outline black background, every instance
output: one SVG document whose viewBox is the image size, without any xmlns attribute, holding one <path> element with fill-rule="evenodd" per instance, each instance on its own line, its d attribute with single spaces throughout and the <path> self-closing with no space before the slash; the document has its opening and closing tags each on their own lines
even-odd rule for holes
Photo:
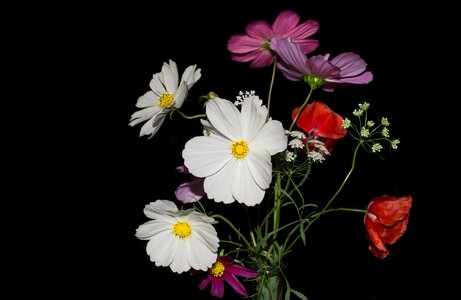
<svg viewBox="0 0 461 300">
<path fill-rule="evenodd" d="M 402 140 L 398 151 L 382 152 L 384 159 L 360 153 L 358 168 L 340 197 L 343 205 L 361 208 L 373 197 L 385 194 L 414 196 L 408 231 L 396 244 L 389 247 L 391 254 L 386 260 L 380 260 L 370 255 L 361 216 L 345 214 L 325 216 L 309 232 L 307 248 L 299 245 L 289 259 L 287 272 L 293 287 L 305 293 L 310 300 L 331 299 L 412 299 L 421 294 L 444 298 L 450 295 L 459 281 L 455 243 L 459 232 L 455 231 L 454 206 L 457 199 L 448 192 L 454 185 L 454 179 L 444 174 L 456 171 L 455 158 L 446 156 L 454 146 L 447 145 L 447 128 L 453 119 L 448 117 L 449 97 L 444 94 L 443 69 L 446 65 L 443 47 L 449 26 L 443 14 L 434 7 L 401 7 L 398 3 L 378 2 L 333 4 L 326 1 L 290 1 L 187 3 L 170 2 L 136 6 L 123 3 L 104 6 L 79 5 L 40 7 L 42 14 L 30 7 L 27 16 L 20 13 L 13 25 L 27 20 L 27 26 L 14 36 L 21 58 L 16 71 L 28 78 L 17 90 L 30 88 L 44 96 L 42 102 L 31 101 L 32 115 L 40 110 L 39 121 L 25 126 L 30 134 L 21 149 L 24 159 L 11 177 L 31 182 L 15 189 L 18 202 L 27 204 L 27 218 L 14 211 L 14 215 L 26 220 L 27 229 L 18 236 L 20 240 L 31 240 L 20 250 L 21 257 L 10 278 L 28 282 L 28 288 L 16 288 L 15 293 L 38 294 L 63 299 L 71 296 L 134 299 L 161 299 L 165 298 L 210 299 L 209 291 L 201 292 L 196 288 L 201 278 L 174 274 L 167 268 L 156 268 L 145 252 L 146 242 L 134 237 L 135 229 L 147 220 L 142 211 L 145 204 L 158 199 L 174 199 L 174 189 L 187 178 L 177 174 L 174 168 L 182 163 L 181 153 L 184 142 L 201 132 L 199 124 L 178 117 L 167 121 L 152 139 L 138 137 L 141 125 L 128 127 L 137 98 L 147 91 L 152 74 L 160 71 L 163 62 L 173 58 L 181 71 L 192 63 L 202 68 L 202 77 L 190 92 L 184 111 L 197 112 L 200 108 L 197 98 L 213 90 L 226 99 L 233 99 L 238 91 L 254 89 L 261 98 L 266 99 L 271 68 L 249 69 L 248 64 L 232 62 L 226 44 L 231 35 L 244 32 L 245 26 L 254 20 L 265 20 L 270 24 L 282 10 L 291 9 L 297 12 L 303 21 L 310 19 L 318 21 L 321 29 L 312 37 L 320 40 L 320 47 L 312 54 L 355 52 L 363 58 L 374 75 L 372 83 L 330 93 L 318 92 L 314 98 L 324 102 L 341 115 L 349 115 L 358 102 L 371 102 L 371 114 L 388 117 L 391 123 L 391 135 Z M 338 144 L 333 156 L 320 168 L 305 192 L 313 197 L 327 197 L 342 179 L 350 163 L 351 144 L 345 141 Z M 304 99 L 307 89 L 302 83 L 288 81 L 278 72 L 273 96 L 273 118 L 288 124 L 290 110 Z M 238 206 L 218 208 L 238 216 Z M 231 298 L 236 294 L 228 287 L 225 294 Z M 26 93 L 25 98 L 34 98 L 32 93 Z"/>
</svg>

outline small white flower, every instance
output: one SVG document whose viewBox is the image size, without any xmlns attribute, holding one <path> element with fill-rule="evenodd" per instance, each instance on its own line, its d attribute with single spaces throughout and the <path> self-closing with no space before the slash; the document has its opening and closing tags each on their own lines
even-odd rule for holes
<svg viewBox="0 0 461 300">
<path fill-rule="evenodd" d="M 359 108 L 364 111 L 365 111 L 369 108 L 370 104 L 368 102 L 364 102 L 364 103 L 359 104 Z"/>
<path fill-rule="evenodd" d="M 384 127 L 381 133 L 383 137 L 388 137 L 390 136 L 389 131 L 390 130 L 386 127 Z"/>
<path fill-rule="evenodd" d="M 348 118 L 344 118 L 342 126 L 343 126 L 343 128 L 347 129 L 351 126 L 351 122 Z"/>
<path fill-rule="evenodd" d="M 369 127 L 373 127 L 375 124 L 375 122 L 371 120 L 367 121 L 367 126 Z"/>
<path fill-rule="evenodd" d="M 202 124 L 210 130 L 210 136 L 197 136 L 187 142 L 182 153 L 185 165 L 194 176 L 204 178 L 204 189 L 209 199 L 213 199 L 217 202 L 231 203 L 235 201 L 251 206 L 258 204 L 262 201 L 266 190 L 270 185 L 272 178 L 272 169 L 271 156 L 287 149 L 287 137 L 281 122 L 271 119 L 267 120 L 267 109 L 257 96 L 249 98 L 242 103 L 241 111 L 229 100 L 217 98 L 207 102 L 206 111 L 208 121 L 202 120 Z"/>
<path fill-rule="evenodd" d="M 296 148 L 301 149 L 302 149 L 306 146 L 304 144 L 301 140 L 297 139 L 294 139 L 290 141 L 288 145 L 291 146 L 289 147 L 294 149 Z"/>
<path fill-rule="evenodd" d="M 358 117 L 362 116 L 364 111 L 361 109 L 354 109 L 353 114 L 354 115 Z"/>
<path fill-rule="evenodd" d="M 390 124 L 387 118 L 386 117 L 382 117 L 381 122 L 382 125 L 385 126 L 389 126 Z"/>
<path fill-rule="evenodd" d="M 158 200 L 145 206 L 144 213 L 148 218 L 153 219 L 139 226 L 136 231 L 136 237 L 142 240 L 148 240 L 146 251 L 149 256 L 151 261 L 157 266 L 169 266 L 173 272 L 180 273 L 185 272 L 191 269 L 207 271 L 216 260 L 219 241 L 215 228 L 211 224 L 217 223 L 214 219 L 198 212 L 194 209 L 182 210 L 178 210 L 177 206 L 171 201 L 167 200 Z"/>
<path fill-rule="evenodd" d="M 293 152 L 289 151 L 285 151 L 285 159 L 287 162 L 291 162 L 295 160 L 297 156 L 297 154 Z"/>
<path fill-rule="evenodd" d="M 398 148 L 398 144 L 401 142 L 397 139 L 396 139 L 391 142 L 391 146 L 393 149 L 397 149 Z"/>
<path fill-rule="evenodd" d="M 306 135 L 303 132 L 299 131 L 291 131 L 290 135 L 292 135 L 290 136 L 301 140 L 303 139 L 306 139 Z"/>
<path fill-rule="evenodd" d="M 362 126 L 361 131 L 360 133 L 362 137 L 368 137 L 370 133 L 368 129 L 364 127 L 363 128 Z"/>
<path fill-rule="evenodd" d="M 372 145 L 372 152 L 380 152 L 383 148 L 381 144 L 377 143 L 376 143 Z"/>
<path fill-rule="evenodd" d="M 140 136 L 148 135 L 150 139 L 159 129 L 163 123 L 166 117 L 173 107 L 180 108 L 186 99 L 189 89 L 201 78 L 201 69 L 196 69 L 196 65 L 192 65 L 186 68 L 180 80 L 176 63 L 169 59 L 169 64 L 164 62 L 161 72 L 154 74 L 151 80 L 150 85 L 151 90 L 138 98 L 136 105 L 140 110 L 132 114 L 129 125 L 133 126 L 145 121 L 147 122 L 141 127 Z"/>
</svg>

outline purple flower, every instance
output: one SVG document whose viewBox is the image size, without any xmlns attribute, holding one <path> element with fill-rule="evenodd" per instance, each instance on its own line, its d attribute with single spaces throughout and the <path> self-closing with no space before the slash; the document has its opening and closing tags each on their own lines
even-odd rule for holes
<svg viewBox="0 0 461 300">
<path fill-rule="evenodd" d="M 175 195 L 177 199 L 184 203 L 192 203 L 197 201 L 201 199 L 205 194 L 203 185 L 205 178 L 199 178 L 191 175 L 191 181 L 186 182 L 179 185 L 175 192 Z M 190 174 L 186 166 L 180 166 L 175 169 L 181 173 L 185 173 Z"/>
<path fill-rule="evenodd" d="M 280 38 L 278 39 L 273 39 L 271 43 L 271 47 L 277 54 L 280 58 L 277 66 L 288 79 L 295 81 L 303 80 L 310 85 L 313 90 L 320 87 L 324 90 L 330 92 L 340 87 L 348 86 L 351 84 L 366 84 L 372 81 L 373 77 L 371 72 L 365 70 L 367 65 L 363 59 L 357 54 L 350 52 L 343 53 L 329 60 L 329 54 L 313 56 L 309 58 L 305 55 L 299 45 L 287 39 Z"/>
<path fill-rule="evenodd" d="M 233 54 L 231 59 L 235 61 L 242 62 L 252 61 L 250 67 L 265 67 L 271 65 L 274 60 L 274 54 L 270 46 L 272 38 L 289 38 L 300 46 L 301 51 L 306 54 L 315 50 L 319 44 L 318 40 L 307 38 L 317 32 L 319 27 L 316 21 L 311 20 L 298 24 L 300 19 L 299 15 L 292 11 L 287 10 L 280 13 L 271 26 L 265 21 L 255 21 L 246 26 L 246 34 L 235 34 L 229 40 L 227 46 L 228 50 Z"/>
<path fill-rule="evenodd" d="M 243 296 L 248 296 L 247 292 L 243 285 L 236 277 L 237 276 L 248 278 L 255 278 L 259 276 L 259 273 L 255 271 L 237 264 L 233 264 L 234 259 L 229 256 L 218 256 L 217 260 L 208 271 L 208 274 L 204 280 L 200 284 L 198 289 L 203 290 L 211 283 L 211 295 L 219 298 L 223 298 L 224 294 L 224 281 L 230 284 L 233 289 L 238 293 Z"/>
</svg>

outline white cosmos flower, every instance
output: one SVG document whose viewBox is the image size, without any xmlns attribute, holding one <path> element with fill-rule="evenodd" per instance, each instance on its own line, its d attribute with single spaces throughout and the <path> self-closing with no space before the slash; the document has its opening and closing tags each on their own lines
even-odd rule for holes
<svg viewBox="0 0 461 300">
<path fill-rule="evenodd" d="M 142 127 L 140 131 L 140 136 L 147 135 L 151 138 L 156 133 L 163 123 L 167 115 L 173 107 L 180 108 L 187 96 L 189 89 L 201 78 L 201 69 L 196 69 L 196 65 L 192 65 L 186 68 L 180 80 L 176 63 L 170 59 L 169 64 L 164 62 L 161 72 L 154 74 L 151 80 L 150 85 L 151 90 L 138 98 L 136 105 L 140 110 L 132 114 L 129 125 L 133 126 L 145 121 L 147 121 Z"/>
<path fill-rule="evenodd" d="M 167 200 L 158 200 L 145 206 L 144 210 L 144 214 L 153 220 L 147 222 L 139 226 L 136 231 L 136 237 L 142 240 L 149 240 L 146 249 L 151 261 L 157 266 L 169 266 L 173 272 L 182 273 L 191 269 L 207 271 L 217 259 L 217 253 L 219 242 L 215 228 L 211 224 L 217 223 L 214 219 L 207 216 L 192 209 L 184 210 L 178 210 L 177 206 L 171 201 Z"/>
<path fill-rule="evenodd" d="M 231 101 L 218 98 L 208 101 L 206 108 L 207 121 L 201 122 L 210 133 L 209 136 L 197 136 L 187 142 L 182 153 L 185 165 L 195 177 L 204 177 L 204 188 L 208 198 L 213 199 L 217 202 L 230 203 L 236 201 L 251 206 L 258 204 L 262 201 L 266 190 L 270 185 L 272 178 L 272 170 L 271 155 L 284 151 L 287 147 L 287 137 L 281 122 L 270 119 L 266 121 L 268 111 L 257 96 L 247 98 L 242 104 L 241 113 Z"/>
</svg>

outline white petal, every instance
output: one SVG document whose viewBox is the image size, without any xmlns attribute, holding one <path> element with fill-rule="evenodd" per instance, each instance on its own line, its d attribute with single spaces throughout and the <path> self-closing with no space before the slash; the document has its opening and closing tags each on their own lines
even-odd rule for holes
<svg viewBox="0 0 461 300">
<path fill-rule="evenodd" d="M 286 149 L 288 140 L 281 122 L 273 120 L 269 120 L 263 127 L 255 139 L 251 142 L 251 146 L 250 150 L 254 148 L 255 149 L 267 149 L 271 155 L 284 151 Z"/>
<path fill-rule="evenodd" d="M 168 230 L 164 230 L 160 232 L 151 238 L 147 244 L 146 251 L 149 256 L 151 261 L 155 262 L 155 265 L 159 266 L 163 266 L 165 267 L 171 265 L 171 259 L 168 259 L 168 256 L 165 256 L 166 252 L 170 252 L 173 247 L 174 249 L 174 239 L 175 237 L 171 231 L 171 226 Z"/>
<path fill-rule="evenodd" d="M 175 62 L 171 60 L 170 59 L 169 64 L 165 63 L 164 64 L 162 68 L 162 73 L 165 86 L 167 91 L 171 93 L 171 94 L 175 94 L 178 87 L 179 76 L 177 66 Z"/>
<path fill-rule="evenodd" d="M 147 254 L 150 256 L 150 260 L 155 263 L 156 266 L 168 266 L 173 262 L 174 256 L 177 241 L 174 240 L 178 237 L 175 237 L 170 228 L 169 230 L 160 233 L 152 237 L 147 244 L 146 249 Z M 171 252 L 173 255 L 169 256 Z"/>
<path fill-rule="evenodd" d="M 215 137 L 197 136 L 186 142 L 182 155 L 184 160 L 184 164 L 188 169 L 190 173 L 197 177 L 204 177 L 212 175 L 222 168 L 228 161 L 232 159 L 231 153 L 231 142 L 222 138 L 214 136 Z"/>
<path fill-rule="evenodd" d="M 161 110 L 162 109 L 157 106 L 153 107 L 147 107 L 133 113 L 131 116 L 129 126 L 134 126 L 153 117 L 154 115 L 158 114 Z"/>
<path fill-rule="evenodd" d="M 156 106 L 158 102 L 158 98 L 152 91 L 148 91 L 143 95 L 138 98 L 136 105 L 136 107 L 141 108 L 149 107 L 152 106 Z"/>
<path fill-rule="evenodd" d="M 206 108 L 206 112 L 208 119 L 212 125 L 217 130 L 222 134 L 233 141 L 236 141 L 242 138 L 241 122 L 241 118 L 240 113 L 236 106 L 228 100 L 222 99 L 216 98 L 218 99 L 213 99 L 207 102 Z"/>
<path fill-rule="evenodd" d="M 243 102 L 241 114 L 242 118 L 242 127 L 243 137 L 246 141 L 251 142 L 261 129 L 266 121 L 267 115 L 267 109 L 261 106 L 262 102 L 258 97 L 253 97 Z"/>
<path fill-rule="evenodd" d="M 188 88 L 186 82 L 182 81 L 174 96 L 174 107 L 179 108 L 183 105 L 185 99 L 186 99 L 188 92 Z"/>
<path fill-rule="evenodd" d="M 256 183 L 252 177 L 248 169 L 247 162 L 243 160 L 237 160 L 235 164 L 234 175 L 232 183 L 232 192 L 233 196 L 239 203 L 243 203 L 249 206 L 253 206 L 260 203 L 263 199 L 265 191 L 260 188 Z"/>
<path fill-rule="evenodd" d="M 196 65 L 192 65 L 187 67 L 182 76 L 181 81 L 185 81 L 186 82 L 189 89 L 201 78 L 201 69 L 196 69 Z"/>
<path fill-rule="evenodd" d="M 135 236 L 140 239 L 143 240 L 147 240 L 151 238 L 153 236 L 163 231 L 165 231 L 165 228 L 168 227 L 169 222 L 165 222 L 164 220 L 158 221 L 160 220 L 151 220 L 139 226 L 136 230 Z"/>
<path fill-rule="evenodd" d="M 185 272 L 191 269 L 191 266 L 189 265 L 188 258 L 188 254 L 189 252 L 194 250 L 190 247 L 189 239 L 184 239 L 178 238 L 178 241 L 175 253 L 174 254 L 174 258 L 171 264 L 170 265 L 171 270 L 174 272 L 180 273 Z"/>
<path fill-rule="evenodd" d="M 187 259 L 188 263 L 193 269 L 207 271 L 212 265 L 212 264 L 216 262 L 217 257 L 217 253 L 211 251 L 198 239 L 193 235 L 192 237 L 188 238 L 187 242 L 188 242 L 190 246 L 190 251 L 186 254 L 188 255 Z"/>
<path fill-rule="evenodd" d="M 146 205 L 145 206 L 143 211 L 146 216 L 152 219 L 157 219 L 165 214 L 171 216 L 178 214 L 178 209 L 175 203 L 171 201 L 167 200 L 157 200 L 155 201 L 150 203 Z"/>
<path fill-rule="evenodd" d="M 248 153 L 246 158 L 248 166 L 249 171 L 252 177 L 259 187 L 263 190 L 269 188 L 270 183 L 272 179 L 272 169 L 271 156 L 269 152 L 265 149 L 258 149 L 260 150 L 251 151 Z"/>
<path fill-rule="evenodd" d="M 154 74 L 151 80 L 149 85 L 152 91 L 158 98 L 162 96 L 165 92 L 167 92 L 160 78 L 162 78 L 161 73 L 158 73 Z"/>
<path fill-rule="evenodd" d="M 216 252 L 219 246 L 219 238 L 217 237 L 217 233 L 214 227 L 210 224 L 205 223 L 191 220 L 190 224 L 193 229 L 192 230 L 193 235 L 203 243 L 209 250 L 209 251 Z"/>
<path fill-rule="evenodd" d="M 210 176 L 205 178 L 204 183 L 204 189 L 209 199 L 213 199 L 217 202 L 231 203 L 235 201 L 232 195 L 231 186 L 232 179 L 234 175 L 233 171 L 235 163 L 235 159 L 231 159 L 220 171 Z"/>
<path fill-rule="evenodd" d="M 140 132 L 140 136 L 148 135 L 150 139 L 157 131 L 158 131 L 165 120 L 168 111 L 166 110 L 162 110 L 162 112 L 157 114 L 145 123 L 141 128 Z"/>
</svg>

